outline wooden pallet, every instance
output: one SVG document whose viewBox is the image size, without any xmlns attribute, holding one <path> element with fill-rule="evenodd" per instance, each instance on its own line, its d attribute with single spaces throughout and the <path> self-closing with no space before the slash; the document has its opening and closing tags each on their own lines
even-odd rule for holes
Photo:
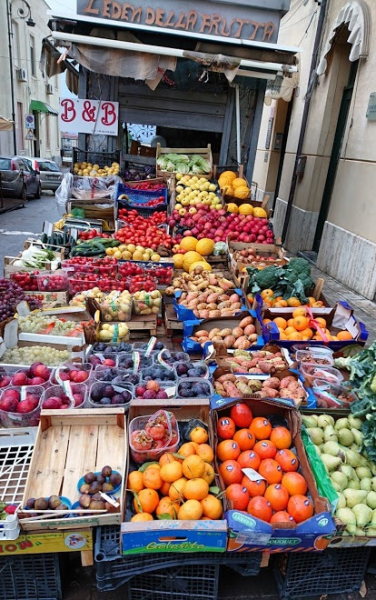
<svg viewBox="0 0 376 600">
<path fill-rule="evenodd" d="M 175 335 L 182 335 L 183 331 L 183 321 L 179 320 L 176 314 L 173 304 L 166 304 L 164 312 L 164 319 L 166 331 L 166 335 L 169 337 L 173 337 Z"/>
<path fill-rule="evenodd" d="M 130 321 L 126 323 L 129 329 L 130 338 L 135 339 L 142 337 L 149 337 L 157 335 L 157 321 L 158 315 L 154 314 L 148 315 L 133 315 Z"/>
</svg>

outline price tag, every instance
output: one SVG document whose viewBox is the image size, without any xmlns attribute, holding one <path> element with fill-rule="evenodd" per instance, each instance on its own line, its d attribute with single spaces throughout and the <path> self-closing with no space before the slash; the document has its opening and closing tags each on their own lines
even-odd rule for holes
<svg viewBox="0 0 376 600">
<path fill-rule="evenodd" d="M 260 475 L 257 471 L 251 468 L 243 468 L 242 471 L 251 481 L 265 480 L 265 478 Z"/>
<path fill-rule="evenodd" d="M 167 350 L 162 350 L 158 353 L 157 358 L 157 360 L 160 365 L 169 370 L 172 371 L 174 370 L 174 367 L 169 364 L 168 362 L 163 359 L 163 353 Z"/>
<path fill-rule="evenodd" d="M 63 382 L 62 386 L 66 394 L 69 398 L 73 405 L 73 406 L 75 405 L 75 401 L 73 395 L 70 381 L 63 381 Z"/>
<path fill-rule="evenodd" d="M 26 399 L 27 395 L 27 391 L 25 386 L 22 386 L 21 388 L 20 397 L 21 401 Z"/>
<path fill-rule="evenodd" d="M 157 342 L 157 338 L 154 336 L 152 336 L 149 341 L 145 354 L 146 357 L 149 357 L 154 349 Z"/>
<path fill-rule="evenodd" d="M 138 351 L 132 353 L 133 361 L 133 373 L 137 373 L 139 371 L 141 359 L 140 354 Z"/>
<path fill-rule="evenodd" d="M 174 397 L 176 394 L 176 386 L 172 386 L 168 388 L 165 388 L 165 390 L 164 390 L 169 398 Z"/>
</svg>

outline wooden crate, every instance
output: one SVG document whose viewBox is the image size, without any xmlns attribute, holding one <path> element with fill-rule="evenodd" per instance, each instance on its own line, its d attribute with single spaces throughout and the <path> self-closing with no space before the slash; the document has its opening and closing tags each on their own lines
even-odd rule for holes
<svg viewBox="0 0 376 600">
<path fill-rule="evenodd" d="M 101 409 L 42 410 L 36 440 L 22 502 L 23 507 L 29 498 L 46 497 L 54 494 L 66 497 L 74 504 L 79 498 L 80 494 L 77 488 L 78 481 L 88 471 L 100 471 L 106 464 L 121 473 L 123 480 L 119 493 L 120 513 L 94 513 L 75 517 L 49 518 L 50 512 L 43 519 L 28 516 L 29 511 L 21 510 L 19 514 L 21 529 L 27 531 L 81 528 L 85 526 L 114 525 L 121 523 L 124 510 L 124 497 L 127 454 L 127 440 L 124 409 L 119 408 Z"/>
<path fill-rule="evenodd" d="M 178 319 L 175 309 L 172 303 L 165 305 L 164 314 L 164 318 L 166 333 L 167 337 L 173 337 L 174 335 L 178 335 L 183 336 L 183 329 L 184 325 L 182 321 Z"/>
<path fill-rule="evenodd" d="M 211 166 L 211 169 L 209 173 L 197 175 L 197 176 L 206 178 L 211 180 L 213 173 L 213 160 L 211 148 L 211 143 L 205 148 L 163 148 L 157 143 L 156 161 L 158 161 L 158 158 L 166 154 L 183 154 L 190 155 L 197 154 L 208 160 Z M 157 177 L 163 176 L 171 174 L 167 171 L 160 170 L 156 163 L 156 173 Z"/>
</svg>

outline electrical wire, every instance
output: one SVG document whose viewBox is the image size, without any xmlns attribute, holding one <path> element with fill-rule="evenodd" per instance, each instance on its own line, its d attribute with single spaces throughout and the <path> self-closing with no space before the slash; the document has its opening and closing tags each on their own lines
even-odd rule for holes
<svg viewBox="0 0 376 600">
<path fill-rule="evenodd" d="M 284 29 L 286 24 L 287 24 L 304 4 L 304 1 L 306 0 L 302 0 L 301 4 L 297 6 L 294 12 L 283 22 L 283 26 L 280 27 L 280 30 Z"/>
<path fill-rule="evenodd" d="M 313 12 L 315 13 L 312 13 L 310 21 L 305 31 L 301 40 L 298 45 L 299 48 L 300 46 L 307 34 L 310 28 L 313 21 L 314 17 L 318 11 L 318 9 L 317 9 Z"/>
</svg>

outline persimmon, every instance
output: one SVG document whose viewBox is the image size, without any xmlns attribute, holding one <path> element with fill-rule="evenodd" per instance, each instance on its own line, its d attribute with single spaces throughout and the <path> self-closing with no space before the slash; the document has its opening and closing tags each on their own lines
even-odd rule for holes
<svg viewBox="0 0 376 600">
<path fill-rule="evenodd" d="M 219 443 L 217 447 L 217 455 L 220 461 L 230 460 L 231 459 L 236 460 L 239 456 L 241 452 L 238 443 L 233 440 L 227 439 L 229 440 L 224 440 Z"/>
<path fill-rule="evenodd" d="M 231 418 L 226 416 L 227 417 L 222 417 L 218 420 L 217 429 L 217 434 L 222 440 L 227 439 L 232 439 L 234 434 L 235 434 L 236 428 L 235 422 Z"/>
<path fill-rule="evenodd" d="M 292 525 L 296 525 L 296 523 L 291 515 L 286 511 L 278 511 L 276 512 L 275 512 L 270 520 L 271 525 L 272 524 L 284 524 L 286 523 Z"/>
<path fill-rule="evenodd" d="M 299 466 L 299 461 L 297 457 L 294 452 L 289 449 L 282 449 L 277 452 L 275 456 L 275 460 L 281 467 L 284 472 L 297 471 Z"/>
<path fill-rule="evenodd" d="M 246 510 L 249 502 L 249 494 L 247 488 L 238 483 L 234 483 L 227 487 L 225 494 L 227 499 L 231 502 L 234 510 Z"/>
<path fill-rule="evenodd" d="M 298 494 L 290 497 L 287 507 L 287 512 L 292 516 L 296 523 L 300 523 L 312 517 L 314 513 L 313 503 L 307 496 Z"/>
<path fill-rule="evenodd" d="M 253 448 L 255 444 L 255 439 L 252 433 L 246 428 L 242 428 L 235 432 L 233 438 L 239 445 L 241 451 L 249 450 Z"/>
<path fill-rule="evenodd" d="M 231 408 L 230 415 L 231 418 L 237 427 L 242 428 L 249 427 L 253 419 L 253 415 L 251 409 L 244 403 L 240 402 L 237 403 Z"/>
<path fill-rule="evenodd" d="M 266 488 L 266 482 L 263 478 L 255 481 L 253 481 L 244 475 L 241 481 L 241 485 L 246 487 L 250 496 L 251 497 L 260 496 L 264 495 Z"/>
<path fill-rule="evenodd" d="M 307 492 L 307 484 L 305 478 L 299 473 L 290 471 L 290 472 L 284 473 L 281 484 L 286 488 L 290 495 L 297 495 L 295 494 L 305 495 Z"/>
<path fill-rule="evenodd" d="M 265 478 L 269 485 L 281 482 L 283 473 L 281 467 L 276 460 L 272 459 L 266 459 L 261 462 L 258 471 L 261 476 Z"/>
<path fill-rule="evenodd" d="M 277 448 L 273 441 L 267 440 L 262 440 L 257 442 L 253 448 L 253 449 L 259 456 L 261 460 L 268 458 L 274 458 L 275 455 L 277 451 Z"/>
<path fill-rule="evenodd" d="M 257 471 L 260 466 L 261 460 L 258 454 L 252 450 L 248 450 L 243 452 L 238 456 L 237 461 L 242 468 L 251 468 Z"/>
<path fill-rule="evenodd" d="M 286 488 L 281 484 L 273 484 L 268 486 L 265 492 L 264 496 L 270 503 L 274 511 L 281 511 L 286 509 L 289 499 L 289 494 Z"/>
<path fill-rule="evenodd" d="M 270 502 L 263 496 L 256 496 L 251 498 L 247 506 L 247 512 L 256 518 L 264 521 L 269 522 L 272 516 L 273 511 Z"/>
<path fill-rule="evenodd" d="M 286 427 L 282 426 L 278 426 L 273 428 L 270 436 L 270 441 L 274 443 L 274 444 L 278 450 L 288 448 L 291 446 L 292 438 L 290 431 Z"/>
<path fill-rule="evenodd" d="M 271 424 L 267 418 L 263 417 L 257 417 L 252 420 L 249 429 L 254 436 L 256 440 L 261 440 L 268 439 L 270 435 L 272 428 Z"/>
<path fill-rule="evenodd" d="M 226 486 L 230 485 L 232 483 L 240 483 L 243 478 L 243 473 L 239 464 L 236 460 L 228 460 L 221 463 L 219 468 L 219 472 Z"/>
</svg>

